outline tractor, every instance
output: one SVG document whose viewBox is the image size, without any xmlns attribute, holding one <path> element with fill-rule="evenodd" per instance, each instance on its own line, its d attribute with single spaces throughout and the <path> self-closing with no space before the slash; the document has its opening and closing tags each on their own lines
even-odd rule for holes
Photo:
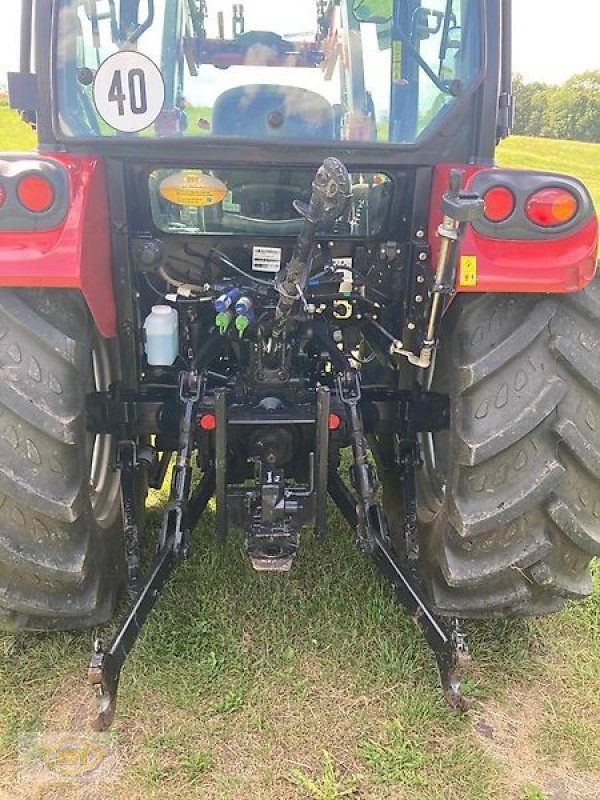
<svg viewBox="0 0 600 800">
<path fill-rule="evenodd" d="M 49 631 L 91 628 L 108 622 L 124 599 L 129 605 L 110 643 L 95 642 L 88 672 L 98 700 L 93 726 L 104 731 L 113 721 L 122 669 L 166 582 L 193 545 L 190 535 L 211 502 L 215 540 L 223 542 L 232 527 L 244 531 L 246 556 L 260 573 L 290 571 L 306 536 L 328 536 L 327 499 L 339 507 L 362 554 L 371 558 L 436 655 L 445 697 L 458 709 L 468 704 L 459 684 L 469 654 L 460 620 L 548 614 L 591 592 L 590 561 L 600 554 L 600 285 L 595 281 L 599 225 L 588 190 L 571 176 L 496 167 L 495 150 L 512 126 L 510 0 L 243 0 L 22 0 L 20 71 L 9 74 L 10 103 L 38 133 L 37 152 L 0 155 L 0 625 L 7 630 Z M 149 488 L 169 494 L 157 532 L 145 530 L 145 507 Z"/>
</svg>

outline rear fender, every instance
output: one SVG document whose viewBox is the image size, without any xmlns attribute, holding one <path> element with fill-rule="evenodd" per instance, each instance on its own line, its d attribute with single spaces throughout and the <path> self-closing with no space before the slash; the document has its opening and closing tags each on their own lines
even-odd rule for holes
<svg viewBox="0 0 600 800">
<path fill-rule="evenodd" d="M 429 240 L 432 246 L 433 264 L 437 263 L 440 241 L 437 229 L 442 220 L 441 209 L 442 196 L 447 189 L 450 169 L 458 167 L 465 171 L 465 189 L 483 194 L 495 185 L 509 187 L 516 197 L 515 210 L 509 220 L 499 223 L 482 222 L 468 227 L 460 246 L 456 283 L 456 292 L 539 292 L 558 293 L 573 292 L 584 288 L 592 279 L 596 271 L 599 235 L 598 221 L 589 192 L 581 182 L 571 177 L 534 171 L 449 164 L 441 164 L 434 170 L 429 230 Z M 538 228 L 525 217 L 524 208 L 527 198 L 534 192 L 547 187 L 565 187 L 578 198 L 578 210 L 574 219 L 567 224 L 551 229 Z"/>
<path fill-rule="evenodd" d="M 99 158 L 91 156 L 20 154 L 0 154 L 0 184 L 5 192 L 5 201 L 0 207 L 0 287 L 53 287 L 80 289 L 99 331 L 106 339 L 117 335 L 117 319 L 111 265 L 111 242 L 106 180 L 103 162 Z M 52 185 L 55 195 L 49 210 L 39 213 L 26 212 L 17 198 L 17 188 L 24 175 L 43 175 Z"/>
</svg>

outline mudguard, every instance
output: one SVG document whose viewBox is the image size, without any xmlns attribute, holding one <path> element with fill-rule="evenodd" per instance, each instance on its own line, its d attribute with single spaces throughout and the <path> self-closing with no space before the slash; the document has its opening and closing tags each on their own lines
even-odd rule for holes
<svg viewBox="0 0 600 800">
<path fill-rule="evenodd" d="M 60 154 L 44 155 L 19 153 L 0 155 L 0 174 L 6 195 L 4 203 L 0 207 L 0 286 L 21 287 L 55 287 L 80 289 L 99 331 L 106 339 L 117 335 L 117 319 L 111 265 L 111 243 L 106 181 L 103 162 L 98 157 L 88 156 L 75 157 Z M 54 192 L 51 206 L 42 213 L 29 213 L 17 201 L 17 186 L 23 177 L 31 174 L 44 176 L 52 185 Z"/>
<path fill-rule="evenodd" d="M 459 168 L 465 171 L 465 191 L 483 192 L 494 186 L 508 186 L 516 197 L 515 211 L 508 221 L 496 224 L 484 221 L 469 226 L 460 245 L 456 284 L 456 292 L 536 292 L 561 293 L 578 291 L 589 284 L 596 272 L 599 235 L 598 219 L 589 193 L 581 182 L 568 176 L 525 170 L 453 164 L 441 164 L 434 169 L 428 238 L 432 247 L 432 263 L 436 264 L 441 240 L 436 230 L 441 222 L 441 197 L 447 191 L 450 169 Z M 528 221 L 523 210 L 526 198 L 539 189 L 550 186 L 568 188 L 578 199 L 578 210 L 574 219 L 567 224 L 551 229 L 541 229 Z"/>
</svg>

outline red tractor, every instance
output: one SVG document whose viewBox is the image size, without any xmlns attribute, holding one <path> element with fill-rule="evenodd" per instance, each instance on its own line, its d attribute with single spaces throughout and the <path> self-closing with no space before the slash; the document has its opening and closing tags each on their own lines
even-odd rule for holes
<svg viewBox="0 0 600 800">
<path fill-rule="evenodd" d="M 212 497 L 216 503 L 216 538 L 223 541 L 230 526 L 244 529 L 248 557 L 257 571 L 291 570 L 304 534 L 326 537 L 328 494 L 346 516 L 361 551 L 373 558 L 435 652 L 448 700 L 462 706 L 458 672 L 467 651 L 458 619 L 547 614 L 591 592 L 590 560 L 600 553 L 600 287 L 594 282 L 599 226 L 588 190 L 573 177 L 494 167 L 495 146 L 511 129 L 511 0 L 307 0 L 233 3 L 198 0 L 23 0 L 21 69 L 10 76 L 10 101 L 38 131 L 37 153 L 0 156 L 0 622 L 5 629 L 52 630 L 92 627 L 108 621 L 125 590 L 132 606 L 107 647 L 97 641 L 89 672 L 100 702 L 96 728 L 112 722 L 121 668 L 171 571 L 189 551 L 191 533 Z M 169 494 L 152 564 L 144 572 L 139 565 L 146 491 L 167 483 Z"/>
</svg>

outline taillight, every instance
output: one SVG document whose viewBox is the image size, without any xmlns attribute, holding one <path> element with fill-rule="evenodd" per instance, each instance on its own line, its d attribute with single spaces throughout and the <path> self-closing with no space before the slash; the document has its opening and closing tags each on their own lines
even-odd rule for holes
<svg viewBox="0 0 600 800">
<path fill-rule="evenodd" d="M 578 202 L 576 197 L 570 192 L 564 189 L 556 188 L 550 188 L 537 191 L 529 197 L 525 207 L 525 212 L 528 219 L 538 226 L 547 228 L 563 225 L 571 221 L 576 216 L 578 209 Z"/>
<path fill-rule="evenodd" d="M 515 198 L 512 191 L 504 187 L 494 187 L 485 193 L 484 197 L 485 207 L 484 216 L 489 221 L 497 223 L 507 220 L 512 214 L 515 208 Z"/>
<path fill-rule="evenodd" d="M 48 211 L 54 203 L 55 193 L 53 186 L 46 178 L 36 175 L 28 175 L 20 180 L 17 187 L 17 197 L 22 206 L 27 210 L 34 213 L 42 213 Z"/>
</svg>

